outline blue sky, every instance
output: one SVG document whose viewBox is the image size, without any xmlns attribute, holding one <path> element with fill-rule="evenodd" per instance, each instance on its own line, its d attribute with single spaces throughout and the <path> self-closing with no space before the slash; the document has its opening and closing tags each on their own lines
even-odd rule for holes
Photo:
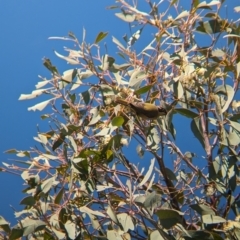
<svg viewBox="0 0 240 240">
<path fill-rule="evenodd" d="M 37 132 L 37 124 L 41 125 L 40 116 L 43 112 L 30 112 L 26 109 L 38 102 L 34 100 L 30 101 L 17 101 L 21 93 L 29 93 L 35 89 L 35 85 L 38 81 L 38 75 L 49 77 L 49 73 L 42 64 L 42 59 L 45 57 L 50 58 L 62 71 L 66 70 L 65 62 L 57 58 L 53 52 L 53 49 L 63 53 L 63 47 L 67 43 L 60 41 L 47 40 L 50 36 L 66 36 L 70 30 L 80 39 L 82 35 L 83 27 L 86 29 L 88 42 L 93 42 L 100 31 L 109 32 L 109 35 L 106 41 L 111 44 L 111 36 L 116 36 L 119 40 L 129 30 L 129 26 L 114 16 L 114 11 L 104 9 L 109 5 L 113 5 L 115 1 L 111 0 L 98 1 L 94 0 L 78 0 L 64 1 L 50 0 L 34 1 L 4 0 L 0 2 L 0 23 L 1 27 L 0 42 L 1 71 L 0 104 L 1 119 L 0 130 L 1 137 L 0 152 L 0 162 L 6 162 L 10 164 L 13 156 L 2 153 L 8 149 L 15 148 L 21 150 L 27 150 L 36 143 L 33 139 Z M 19 203 L 23 196 L 21 193 L 23 181 L 20 177 L 6 174 L 0 172 L 0 199 L 1 203 L 0 214 L 10 221 L 14 219 L 13 211 L 11 210 L 10 205 L 20 211 Z M 184 133 L 184 128 L 179 128 L 179 134 Z"/>
<path fill-rule="evenodd" d="M 29 150 L 30 147 L 35 145 L 33 138 L 37 132 L 36 124 L 43 125 L 39 117 L 44 113 L 28 111 L 27 108 L 38 102 L 36 100 L 26 101 L 17 101 L 21 93 L 29 93 L 35 89 L 35 85 L 38 81 L 38 75 L 50 77 L 49 73 L 42 64 L 42 59 L 46 57 L 50 58 L 60 69 L 64 71 L 65 63 L 56 57 L 52 50 L 62 51 L 67 42 L 48 40 L 49 36 L 66 36 L 70 30 L 81 39 L 83 27 L 87 30 L 87 40 L 92 43 L 100 31 L 108 31 L 117 37 L 123 35 L 123 32 L 119 35 L 117 26 L 123 25 L 120 20 L 115 17 L 113 11 L 107 11 L 105 7 L 115 3 L 111 0 L 98 1 L 92 0 L 87 0 L 57 1 L 58 0 L 29 1 L 7 0 L 0 3 L 0 23 L 1 27 L 0 42 L 1 69 L 0 106 L 1 117 L 0 132 L 1 136 L 0 153 L 0 161 L 10 163 L 14 156 L 2 153 L 8 149 L 15 148 L 21 150 Z M 0 210 L 0 214 L 10 221 L 14 216 L 10 205 L 20 211 L 19 203 L 23 196 L 21 192 L 24 188 L 21 177 L 0 173 L 0 199 L 1 205 Z"/>
</svg>

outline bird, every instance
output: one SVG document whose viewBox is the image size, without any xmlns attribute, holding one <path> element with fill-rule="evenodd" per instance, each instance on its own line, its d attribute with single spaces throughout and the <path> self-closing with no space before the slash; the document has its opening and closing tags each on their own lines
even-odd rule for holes
<svg viewBox="0 0 240 240">
<path fill-rule="evenodd" d="M 129 106 L 136 114 L 138 116 L 145 119 L 156 119 L 160 116 L 165 116 L 167 113 L 166 109 L 159 106 L 157 106 L 154 104 L 142 102 L 128 102 L 121 98 L 117 97 L 115 100 L 115 102 L 121 104 L 125 106 Z"/>
</svg>

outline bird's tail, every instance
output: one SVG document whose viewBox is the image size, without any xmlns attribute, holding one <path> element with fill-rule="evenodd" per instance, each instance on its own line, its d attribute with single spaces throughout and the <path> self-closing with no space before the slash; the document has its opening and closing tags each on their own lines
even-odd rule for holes
<svg viewBox="0 0 240 240">
<path fill-rule="evenodd" d="M 116 97 L 115 100 L 115 102 L 121 104 L 125 106 L 129 106 L 129 102 L 126 101 L 119 97 Z"/>
</svg>

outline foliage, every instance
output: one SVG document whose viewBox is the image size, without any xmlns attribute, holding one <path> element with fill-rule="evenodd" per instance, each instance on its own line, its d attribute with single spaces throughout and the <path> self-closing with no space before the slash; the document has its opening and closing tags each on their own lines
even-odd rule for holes
<svg viewBox="0 0 240 240">
<path fill-rule="evenodd" d="M 224 1 L 201 2 L 194 0 L 183 10 L 178 0 L 169 2 L 155 3 L 147 2 L 150 8 L 150 13 L 141 11 L 135 6 L 123 0 L 119 0 L 110 9 L 117 10 L 116 16 L 130 25 L 134 32 L 129 39 L 126 34 L 121 42 L 113 36 L 112 40 L 118 50 L 117 56 L 101 53 L 103 39 L 109 38 L 108 32 L 99 32 L 93 44 L 86 43 L 84 30 L 83 41 L 79 41 L 72 32 L 68 37 L 58 37 L 50 38 L 74 42 L 74 48 L 65 48 L 67 56 L 55 52 L 57 56 L 73 66 L 61 74 L 49 58 L 44 60 L 44 65 L 51 73 L 51 79 L 42 78 L 32 93 L 20 96 L 20 100 L 31 99 L 44 94 L 50 98 L 33 106 L 27 110 L 42 110 L 47 106 L 52 106 L 50 114 L 45 113 L 42 118 L 50 121 L 49 131 L 45 132 L 39 131 L 35 139 L 41 146 L 25 152 L 13 149 L 6 151 L 23 159 L 12 165 L 5 163 L 1 171 L 19 173 L 27 186 L 24 190 L 26 197 L 19 203 L 25 206 L 23 210 L 15 213 L 18 224 L 12 227 L 4 218 L 0 216 L 1 236 L 7 239 L 15 239 L 26 236 L 30 239 L 217 239 L 240 239 L 239 206 L 239 178 L 238 155 L 240 139 L 239 108 L 238 96 L 240 65 L 240 29 L 239 22 L 219 17 Z M 168 114 L 153 121 L 140 118 L 128 107 L 124 107 L 114 101 L 116 95 L 130 102 L 142 101 L 154 103 L 166 109 Z M 192 140 L 177 134 L 174 122 L 186 119 L 190 120 L 190 125 L 184 124 L 185 131 L 192 131 L 196 144 L 203 148 L 202 156 L 196 156 L 187 144 Z M 144 158 L 147 168 L 142 170 L 139 165 L 140 158 Z M 233 9 L 238 13 L 240 7 Z M 178 145 L 176 139 L 182 139 Z M 185 153 L 182 149 L 188 149 Z"/>
</svg>

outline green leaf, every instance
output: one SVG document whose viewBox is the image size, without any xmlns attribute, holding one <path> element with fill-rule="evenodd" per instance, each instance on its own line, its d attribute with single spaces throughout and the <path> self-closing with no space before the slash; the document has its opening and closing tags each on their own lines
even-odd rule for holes
<svg viewBox="0 0 240 240">
<path fill-rule="evenodd" d="M 234 129 L 240 133 L 240 123 L 239 123 L 235 121 L 230 121 L 229 119 L 230 127 L 231 125 Z"/>
<path fill-rule="evenodd" d="M 173 20 L 175 21 L 180 19 L 181 18 L 188 17 L 189 15 L 189 11 L 186 10 L 182 12 Z"/>
<path fill-rule="evenodd" d="M 68 217 L 68 210 L 67 212 L 66 208 L 62 207 L 60 211 L 59 212 L 58 219 L 59 225 L 61 229 L 64 229 L 63 223 L 64 225 L 67 221 Z"/>
<path fill-rule="evenodd" d="M 45 193 L 45 194 L 49 192 L 49 191 L 52 187 L 55 180 L 55 177 L 53 177 L 48 179 L 47 179 L 44 181 L 43 182 L 41 185 L 41 192 Z"/>
<path fill-rule="evenodd" d="M 88 215 L 91 221 L 91 226 L 94 228 L 92 229 L 99 230 L 101 229 L 101 226 L 97 218 L 95 218 L 97 217 L 91 214 L 89 212 Z"/>
<path fill-rule="evenodd" d="M 108 6 L 106 9 L 112 10 L 113 9 L 118 9 L 120 7 L 116 5 L 110 5 L 112 6 Z"/>
<path fill-rule="evenodd" d="M 28 108 L 28 111 L 32 111 L 30 110 L 34 111 L 38 110 L 41 111 L 49 104 L 54 100 L 56 99 L 54 98 L 47 100 L 39 103 L 33 106 Z"/>
<path fill-rule="evenodd" d="M 113 126 L 117 126 L 118 127 L 122 126 L 124 122 L 124 118 L 122 116 L 118 116 L 113 118 L 111 123 L 112 123 Z"/>
<path fill-rule="evenodd" d="M 61 146 L 65 139 L 65 137 L 66 135 L 62 133 L 61 133 L 57 140 L 53 143 L 52 150 L 54 151 L 60 146 Z"/>
<path fill-rule="evenodd" d="M 120 229 L 118 230 L 107 230 L 107 239 L 110 240 L 118 240 L 123 239 L 123 237 L 124 231 L 121 231 Z"/>
<path fill-rule="evenodd" d="M 39 89 L 32 91 L 32 93 L 30 94 L 21 94 L 18 100 L 27 100 L 35 98 L 40 96 L 44 93 L 46 93 L 48 89 Z"/>
<path fill-rule="evenodd" d="M 221 182 L 215 182 L 217 190 L 221 193 L 224 194 L 226 193 L 227 189 L 226 190 L 226 185 Z"/>
<path fill-rule="evenodd" d="M 198 4 L 197 8 L 201 8 L 210 9 L 211 10 L 210 6 L 218 5 L 219 3 L 219 1 L 215 0 L 212 1 L 208 3 L 205 2 L 207 1 L 204 1 L 199 4 Z M 214 16 L 215 18 L 215 15 Z"/>
<path fill-rule="evenodd" d="M 176 136 L 176 131 L 172 122 L 173 117 L 174 113 L 174 110 L 170 110 L 167 114 L 165 118 L 165 120 L 166 126 L 168 130 L 171 134 L 174 140 L 175 140 Z"/>
<path fill-rule="evenodd" d="M 58 71 L 56 67 L 52 65 L 51 61 L 49 60 L 51 59 L 44 58 L 43 65 L 50 71 L 54 74 L 58 74 Z"/>
<path fill-rule="evenodd" d="M 65 230 L 67 233 L 68 239 L 76 239 L 77 234 L 78 236 L 77 230 L 76 223 L 72 222 L 74 221 L 68 220 L 64 225 Z"/>
<path fill-rule="evenodd" d="M 125 60 L 126 60 L 126 56 L 121 52 L 116 53 L 122 58 Z"/>
<path fill-rule="evenodd" d="M 207 215 L 203 215 L 202 218 L 203 223 L 208 224 L 215 224 L 220 223 L 224 223 L 227 221 L 223 218 L 218 216 L 210 215 L 211 214 Z"/>
<path fill-rule="evenodd" d="M 125 13 L 121 12 L 123 13 L 115 13 L 115 15 L 121 19 L 126 22 L 133 22 L 135 19 L 135 14 Z"/>
<path fill-rule="evenodd" d="M 108 149 L 113 147 L 113 149 L 118 149 L 120 148 L 122 144 L 121 143 L 122 135 L 120 134 L 116 134 L 112 137 L 111 138 L 107 147 Z"/>
<path fill-rule="evenodd" d="M 199 231 L 192 230 L 188 230 L 187 233 L 188 234 L 184 233 L 183 232 L 182 238 L 183 236 L 185 240 L 202 240 L 200 239 L 205 240 L 223 240 L 223 238 L 219 235 L 213 232 L 205 231 L 197 230 Z"/>
<path fill-rule="evenodd" d="M 23 235 L 23 229 L 18 227 L 19 226 L 16 226 L 11 229 L 11 233 L 9 239 L 10 240 L 14 240 L 22 237 Z"/>
<path fill-rule="evenodd" d="M 170 239 L 170 237 L 168 238 L 164 237 L 161 235 L 159 230 L 155 230 L 151 232 L 150 235 L 150 240 L 166 240 Z"/>
<path fill-rule="evenodd" d="M 87 207 L 88 206 L 83 206 L 79 208 L 80 211 L 84 213 L 95 215 L 95 216 L 106 217 L 101 211 L 93 210 L 92 209 Z"/>
<path fill-rule="evenodd" d="M 41 143 L 45 145 L 47 145 L 48 141 L 48 138 L 43 134 L 38 134 L 38 137 Z M 29 156 L 30 158 L 30 155 Z"/>
<path fill-rule="evenodd" d="M 9 223 L 1 216 L 0 217 L 0 230 L 2 228 L 5 232 L 9 234 L 11 231 Z"/>
<path fill-rule="evenodd" d="M 113 156 L 113 151 L 109 149 L 106 151 L 106 156 L 107 160 L 111 159 Z"/>
<path fill-rule="evenodd" d="M 118 221 L 120 222 L 124 230 L 124 232 L 128 232 L 128 230 L 132 230 L 132 231 L 134 230 L 134 226 L 131 216 L 126 213 L 119 213 L 121 214 L 117 214 Z"/>
<path fill-rule="evenodd" d="M 233 130 L 231 131 L 230 131 L 227 137 L 228 139 L 228 143 L 229 141 L 230 145 L 234 146 L 238 146 L 240 142 L 240 138 L 238 133 L 234 130 Z"/>
<path fill-rule="evenodd" d="M 116 95 L 114 94 L 118 93 L 114 90 L 116 89 L 114 89 L 110 86 L 105 84 L 101 84 L 100 86 L 100 90 L 102 94 L 104 97 Z"/>
<path fill-rule="evenodd" d="M 56 55 L 57 56 L 62 59 L 66 61 L 70 64 L 75 65 L 79 65 L 80 61 L 79 63 L 78 58 L 76 61 L 75 58 L 69 57 L 67 57 L 58 53 L 59 52 L 54 51 L 54 52 Z"/>
<path fill-rule="evenodd" d="M 23 205 L 31 206 L 32 207 L 36 202 L 33 196 L 27 196 L 29 197 L 25 197 L 25 198 L 21 200 L 20 204 Z"/>
<path fill-rule="evenodd" d="M 187 176 L 183 170 L 180 170 L 178 173 L 178 178 L 182 179 L 186 184 L 187 182 Z M 190 158 L 190 160 L 191 160 L 191 159 Z"/>
<path fill-rule="evenodd" d="M 231 173 L 231 176 L 230 176 L 229 177 L 229 185 L 231 190 L 234 191 L 235 191 L 236 187 L 237 187 L 237 183 L 238 179 L 237 178 L 238 174 L 235 173 L 234 168 L 235 167 L 231 167 L 229 172 L 232 172 Z M 231 202 L 235 202 L 233 201 L 235 200 L 231 201 Z M 233 195 L 232 198 L 234 199 Z M 230 175 L 230 174 L 230 173 L 228 174 Z"/>
<path fill-rule="evenodd" d="M 175 97 L 178 99 L 182 98 L 182 97 L 184 93 L 182 85 L 180 81 L 175 81 L 177 82 L 173 81 L 173 89 Z"/>
<path fill-rule="evenodd" d="M 60 202 L 61 202 L 64 191 L 64 188 L 61 188 L 61 189 L 57 194 L 54 200 L 55 205 L 56 204 L 60 204 Z"/>
<path fill-rule="evenodd" d="M 205 0 L 204 2 L 199 4 L 196 8 L 199 9 L 207 9 L 211 10 L 211 9 L 208 5 L 208 3 L 207 5 Z"/>
<path fill-rule="evenodd" d="M 102 65 L 98 67 L 103 71 L 105 71 L 112 67 L 115 61 L 115 59 L 113 57 L 109 56 L 106 54 L 102 57 Z"/>
<path fill-rule="evenodd" d="M 128 45 L 133 46 L 138 39 L 140 38 L 143 28 L 140 29 L 133 34 L 130 38 L 128 42 Z"/>
<path fill-rule="evenodd" d="M 83 92 L 82 91 L 81 95 L 86 105 L 88 105 L 88 104 L 90 100 L 90 94 L 88 90 Z"/>
<path fill-rule="evenodd" d="M 128 69 L 130 66 L 131 68 L 131 64 L 127 63 L 124 63 L 119 65 L 115 63 L 114 62 L 113 66 L 116 71 L 114 72 L 119 71 L 124 71 Z"/>
<path fill-rule="evenodd" d="M 209 122 L 213 125 L 218 126 L 219 125 L 218 120 L 214 118 L 208 117 Z"/>
<path fill-rule="evenodd" d="M 43 114 L 42 116 L 41 114 L 41 119 L 44 120 L 50 117 L 50 115 L 48 114 Z"/>
<path fill-rule="evenodd" d="M 65 138 L 68 138 L 69 142 L 69 147 L 71 147 L 76 154 L 78 152 L 77 147 L 77 145 L 73 137 L 71 136 L 69 136 Z"/>
<path fill-rule="evenodd" d="M 6 151 L 3 153 L 14 154 L 18 153 L 19 152 L 15 149 L 10 149 Z"/>
<path fill-rule="evenodd" d="M 153 192 L 147 195 L 143 203 L 144 207 L 149 210 L 149 212 L 153 211 L 156 207 L 158 207 L 161 203 L 162 196 L 159 194 L 157 194 L 154 190 Z"/>
<path fill-rule="evenodd" d="M 97 136 L 105 136 L 110 134 L 111 130 L 110 128 L 106 127 L 105 127 L 96 134 L 94 135 Z"/>
<path fill-rule="evenodd" d="M 144 73 L 146 72 L 140 69 L 136 68 L 131 74 L 131 76 L 129 82 L 129 86 L 135 88 L 133 89 L 138 89 L 142 82 L 142 81 L 148 77 L 148 74 Z"/>
<path fill-rule="evenodd" d="M 238 109 L 240 106 L 240 101 L 233 100 L 231 105 L 233 110 L 236 111 L 238 111 Z M 236 117 L 231 116 L 230 120 L 231 119 L 232 120 Z M 238 114 L 233 114 L 236 115 L 240 115 Z"/>
<path fill-rule="evenodd" d="M 213 19 L 208 21 L 203 22 L 199 22 L 199 26 L 195 29 L 198 31 L 210 34 L 212 34 L 218 33 L 224 30 L 221 30 L 221 23 L 220 21 L 216 19 Z"/>
<path fill-rule="evenodd" d="M 157 128 L 153 128 L 149 131 L 148 132 L 147 141 L 147 145 L 150 149 L 155 150 L 157 150 L 159 147 L 160 139 L 159 132 L 155 129 Z"/>
<path fill-rule="evenodd" d="M 77 74 L 77 69 L 71 69 L 63 72 L 62 80 L 70 83 L 73 81 Z"/>
<path fill-rule="evenodd" d="M 144 207 L 144 201 L 146 200 L 146 196 L 141 194 L 137 194 L 133 195 L 135 196 L 135 202 L 138 206 L 143 207 Z"/>
<path fill-rule="evenodd" d="M 156 211 L 156 215 L 157 215 L 163 228 L 169 229 L 171 228 L 178 223 L 180 223 L 181 225 L 182 219 L 182 215 L 184 215 L 184 214 L 178 211 L 170 209 L 160 209 Z"/>
<path fill-rule="evenodd" d="M 83 71 L 85 72 L 81 72 L 79 69 L 78 72 L 78 76 L 80 80 L 83 80 L 88 78 L 92 76 L 93 76 L 93 72 L 89 70 Z"/>
<path fill-rule="evenodd" d="M 118 223 L 117 215 L 116 214 L 110 205 L 108 205 L 108 207 L 106 211 L 106 212 L 111 219 L 114 223 Z"/>
<path fill-rule="evenodd" d="M 176 195 L 177 201 L 181 204 L 183 204 L 185 200 L 184 192 L 182 191 L 178 191 L 177 196 Z"/>
<path fill-rule="evenodd" d="M 40 220 L 35 220 L 28 218 L 30 219 L 25 219 L 27 220 L 23 222 L 25 223 L 22 223 L 24 228 L 23 235 L 23 236 L 27 236 L 32 233 L 43 230 L 44 229 L 46 225 L 45 222 L 44 222 Z"/>
<path fill-rule="evenodd" d="M 225 146 L 229 146 L 230 144 L 228 141 L 228 134 L 226 130 L 224 129 L 226 128 L 221 128 L 220 131 L 221 136 L 220 134 L 221 137 L 220 140 L 221 145 Z"/>
<path fill-rule="evenodd" d="M 209 178 L 212 179 L 216 179 L 217 175 L 219 172 L 221 168 L 221 160 L 219 156 L 216 156 L 213 162 L 212 166 L 213 167 L 209 169 Z M 214 171 L 210 171 L 210 169 L 212 170 Z"/>
<path fill-rule="evenodd" d="M 105 38 L 108 34 L 108 32 L 100 32 L 96 38 L 94 43 L 97 44 L 98 43 Z"/>
<path fill-rule="evenodd" d="M 222 94 L 226 96 L 227 96 L 227 101 L 225 103 L 224 107 L 222 109 L 222 113 L 224 113 L 228 108 L 233 99 L 235 92 L 234 94 L 234 89 L 229 85 L 221 85 L 217 87 L 214 91 L 215 94 Z"/>
<path fill-rule="evenodd" d="M 68 36 L 75 40 L 77 40 L 77 39 L 74 33 L 70 31 L 68 32 Z"/>
<path fill-rule="evenodd" d="M 177 2 L 180 0 L 171 0 L 171 2 L 170 6 L 172 6 Z"/>
<path fill-rule="evenodd" d="M 30 158 L 30 153 L 27 151 L 19 151 L 16 155 L 16 156 L 21 157 L 26 157 Z"/>
<path fill-rule="evenodd" d="M 95 107 L 97 108 L 92 108 L 90 111 L 90 112 L 92 115 L 91 120 L 88 124 L 88 126 L 95 125 L 101 118 L 102 117 L 99 110 L 99 107 Z"/>
<path fill-rule="evenodd" d="M 120 40 L 118 40 L 114 37 L 112 37 L 112 41 L 119 47 L 122 49 L 126 49 L 125 48 L 119 41 Z"/>
<path fill-rule="evenodd" d="M 134 93 L 137 95 L 140 95 L 145 93 L 149 91 L 153 86 L 152 85 L 149 85 L 145 86 L 136 90 Z"/>
<path fill-rule="evenodd" d="M 190 205 L 190 207 L 202 216 L 205 215 L 215 215 L 215 213 L 211 208 L 206 205 L 202 204 L 192 204 L 194 205 Z"/>
<path fill-rule="evenodd" d="M 205 146 L 203 139 L 202 133 L 202 129 L 201 129 L 199 121 L 200 121 L 199 118 L 200 117 L 198 117 L 194 118 L 191 122 L 191 129 L 195 137 L 198 139 L 204 149 L 204 145 Z"/>
<path fill-rule="evenodd" d="M 234 115 L 230 117 L 231 120 L 235 122 L 238 122 L 236 121 L 240 120 L 240 113 L 234 113 L 236 114 L 232 114 Z"/>
<path fill-rule="evenodd" d="M 176 175 L 174 173 L 171 169 L 167 168 L 165 168 L 165 170 L 167 174 L 167 176 L 168 176 L 170 180 L 175 181 L 177 181 Z"/>
<path fill-rule="evenodd" d="M 121 75 L 119 70 L 115 68 L 114 64 L 115 65 L 114 63 L 109 69 L 110 73 L 111 71 L 114 76 L 115 80 L 116 80 L 118 85 L 127 85 L 128 83 L 127 81 L 123 80 L 122 76 Z"/>
<path fill-rule="evenodd" d="M 198 114 L 188 109 L 184 108 L 175 108 L 174 111 L 186 117 L 190 118 L 194 119 L 192 118 L 198 117 Z"/>
<path fill-rule="evenodd" d="M 148 171 L 141 182 L 139 183 L 138 187 L 140 187 L 144 185 L 149 179 L 152 173 L 154 167 L 155 159 L 153 159 L 155 158 L 151 159 L 151 161 Z"/>
<path fill-rule="evenodd" d="M 3 225 L 9 225 L 9 224 L 1 215 L 0 217 L 0 226 Z"/>
</svg>

